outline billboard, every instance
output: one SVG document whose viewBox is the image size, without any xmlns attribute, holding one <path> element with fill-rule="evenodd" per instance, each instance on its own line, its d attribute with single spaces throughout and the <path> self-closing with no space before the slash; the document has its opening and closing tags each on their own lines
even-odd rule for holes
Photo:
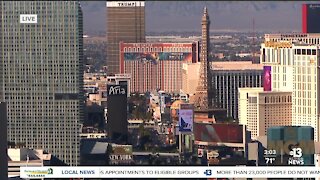
<svg viewBox="0 0 320 180">
<path fill-rule="evenodd" d="M 194 107 L 193 104 L 190 104 L 186 103 L 184 104 L 180 104 L 179 115 L 179 132 L 192 132 L 193 130 L 194 111 Z"/>
<path fill-rule="evenodd" d="M 193 132 L 194 132 L 195 141 L 199 141 L 211 143 L 242 143 L 244 142 L 243 135 L 243 129 L 244 131 L 243 125 L 233 124 L 214 124 L 198 123 L 194 123 L 194 128 Z"/>
<path fill-rule="evenodd" d="M 159 61 L 164 60 L 170 60 L 185 61 L 192 62 L 192 53 L 190 52 L 186 53 L 184 52 L 142 52 L 144 53 L 138 52 L 131 52 L 129 53 L 124 53 L 124 60 L 126 61 L 139 60 L 143 62 L 150 62 L 154 64 L 158 64 Z"/>
<path fill-rule="evenodd" d="M 132 145 L 122 145 L 112 144 L 112 150 L 109 155 L 110 164 L 115 165 L 129 165 L 131 164 L 133 160 L 132 151 Z"/>
<path fill-rule="evenodd" d="M 117 155 L 132 155 L 133 150 L 132 149 L 132 145 L 124 145 L 112 144 L 112 153 L 110 154 Z"/>
<path fill-rule="evenodd" d="M 191 109 L 180 109 L 179 112 L 179 131 L 182 132 L 192 132 L 193 124 L 193 110 Z"/>
<path fill-rule="evenodd" d="M 263 83 L 264 91 L 271 91 L 271 66 L 264 66 L 263 73 Z"/>
</svg>

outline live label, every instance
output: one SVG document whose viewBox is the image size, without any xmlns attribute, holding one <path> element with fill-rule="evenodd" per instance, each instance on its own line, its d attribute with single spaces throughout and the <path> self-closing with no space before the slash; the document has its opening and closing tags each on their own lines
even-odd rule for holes
<svg viewBox="0 0 320 180">
<path fill-rule="evenodd" d="M 20 23 L 26 24 L 28 23 L 29 25 L 29 23 L 33 24 L 37 23 L 37 14 L 20 14 Z"/>
</svg>

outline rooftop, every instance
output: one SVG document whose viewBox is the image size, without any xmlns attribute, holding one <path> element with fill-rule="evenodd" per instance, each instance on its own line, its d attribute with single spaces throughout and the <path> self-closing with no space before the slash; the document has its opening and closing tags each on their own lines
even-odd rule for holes
<svg viewBox="0 0 320 180">
<path fill-rule="evenodd" d="M 219 62 L 212 62 L 212 66 L 213 70 L 263 70 L 263 65 L 261 64 L 253 64 L 252 61 L 221 61 Z"/>
<path fill-rule="evenodd" d="M 280 34 L 265 34 L 265 38 L 312 38 L 310 37 L 315 38 L 320 37 L 320 33 L 284 33 Z"/>
</svg>

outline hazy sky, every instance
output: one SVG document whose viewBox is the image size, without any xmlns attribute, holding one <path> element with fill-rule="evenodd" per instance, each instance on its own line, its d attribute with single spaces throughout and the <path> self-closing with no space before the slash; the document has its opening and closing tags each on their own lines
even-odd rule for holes
<svg viewBox="0 0 320 180">
<path fill-rule="evenodd" d="M 175 31 L 201 31 L 201 18 L 203 11 L 203 7 L 207 6 L 211 21 L 211 30 L 216 31 L 224 30 L 237 31 L 252 31 L 253 27 L 253 17 L 256 31 L 281 32 L 301 31 L 301 16 L 302 4 L 307 1 L 222 1 L 146 1 L 146 32 L 152 32 Z M 84 29 L 85 33 L 89 34 L 106 31 L 106 2 L 100 1 L 82 1 L 81 3 L 84 15 Z M 310 1 L 307 3 L 318 3 L 315 1 Z"/>
</svg>

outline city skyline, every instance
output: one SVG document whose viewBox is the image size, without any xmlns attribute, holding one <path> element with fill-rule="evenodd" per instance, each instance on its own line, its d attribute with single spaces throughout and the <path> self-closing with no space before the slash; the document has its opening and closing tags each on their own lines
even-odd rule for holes
<svg viewBox="0 0 320 180">
<path fill-rule="evenodd" d="M 209 14 L 212 18 L 212 26 L 211 31 L 242 32 L 253 32 L 253 23 L 255 32 L 302 32 L 302 3 L 316 3 L 316 1 L 300 1 L 292 2 L 288 1 L 254 2 L 243 1 L 239 2 L 231 1 L 226 2 L 224 1 L 203 1 L 199 2 L 193 1 L 188 2 L 184 1 L 165 2 L 155 1 L 146 1 L 146 33 L 159 32 L 200 32 L 199 23 L 203 7 L 208 6 Z M 106 25 L 106 2 L 91 2 L 85 1 L 81 3 L 84 14 L 84 32 L 87 34 L 105 33 Z"/>
<path fill-rule="evenodd" d="M 78 1 L 4 1 L 0 3 L 1 18 L 0 47 L 1 51 L 0 72 L 0 122 L 4 124 L 0 128 L 0 166 L 1 170 L 0 179 L 14 178 L 115 178 L 122 176 L 161 178 L 165 175 L 171 178 L 178 174 L 180 178 L 190 178 L 197 174 L 196 178 L 219 178 L 234 173 L 236 178 L 257 178 L 252 175 L 276 178 L 280 174 L 287 178 L 295 172 L 289 166 L 314 166 L 319 169 L 308 172 L 302 167 L 294 176 L 304 173 L 307 178 L 320 178 L 320 102 L 320 27 L 318 21 L 320 17 L 320 3 L 303 1 L 295 2 L 263 2 L 171 1 L 167 2 L 153 1 L 104 1 L 100 2 Z M 211 166 L 242 166 L 241 170 L 220 171 Z M 275 171 L 262 167 L 256 171 L 257 166 L 278 166 Z M 189 166 L 193 169 L 176 170 L 180 166 Z M 206 169 L 194 171 L 193 166 L 202 166 Z M 155 172 L 148 170 L 147 166 L 155 166 Z M 145 166 L 141 171 L 132 166 Z M 110 166 L 124 165 L 122 169 Z M 161 170 L 166 166 L 172 167 L 167 170 Z M 288 169 L 282 171 L 280 165 Z"/>
</svg>

